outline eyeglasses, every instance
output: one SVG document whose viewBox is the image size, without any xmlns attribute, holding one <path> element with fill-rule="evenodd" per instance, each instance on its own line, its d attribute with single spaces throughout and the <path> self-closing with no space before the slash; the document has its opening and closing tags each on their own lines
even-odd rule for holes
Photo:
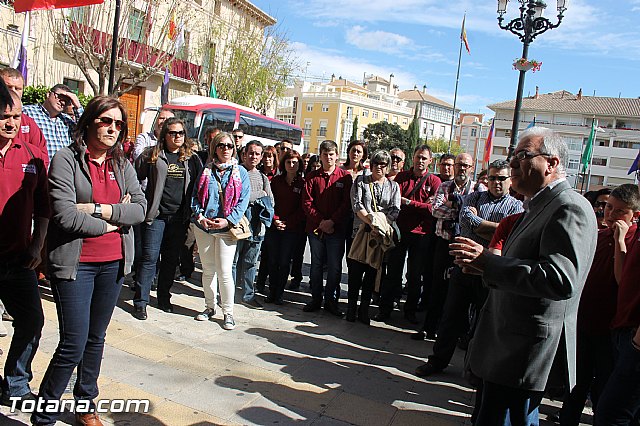
<svg viewBox="0 0 640 426">
<path fill-rule="evenodd" d="M 71 99 L 67 96 L 63 94 L 55 92 L 51 92 L 57 100 L 58 100 L 64 104 L 67 105 L 71 103 Z"/>
<path fill-rule="evenodd" d="M 603 201 L 599 202 L 596 202 L 594 203 L 594 207 L 599 208 L 605 208 L 607 204 L 607 202 Z"/>
<path fill-rule="evenodd" d="M 509 176 L 488 176 L 487 179 L 489 181 L 496 181 L 503 182 L 510 178 Z"/>
<path fill-rule="evenodd" d="M 455 163 L 455 165 L 456 165 L 463 169 L 468 169 L 472 167 L 474 165 L 470 164 L 460 163 Z"/>
<path fill-rule="evenodd" d="M 548 156 L 551 154 L 545 153 L 533 153 L 526 151 L 520 151 L 514 155 L 513 158 L 519 161 L 522 161 L 526 159 L 531 159 L 540 156 Z"/>
<path fill-rule="evenodd" d="M 232 144 L 219 143 L 216 147 L 218 150 L 219 148 L 232 150 L 236 147 Z"/>
<path fill-rule="evenodd" d="M 385 168 L 388 166 L 388 163 L 384 162 L 374 162 L 373 165 L 374 167 L 378 167 Z"/>
<path fill-rule="evenodd" d="M 115 120 L 111 117 L 103 116 L 104 117 L 99 117 L 96 119 L 96 123 L 101 126 L 105 127 L 109 127 L 110 126 L 115 122 L 115 127 L 117 131 L 121 131 L 125 126 L 125 122 L 121 120 Z"/>
<path fill-rule="evenodd" d="M 244 137 L 243 133 L 242 135 L 235 134 L 232 136 L 236 139 L 240 139 Z"/>
<path fill-rule="evenodd" d="M 167 131 L 167 135 L 169 135 L 175 138 L 178 137 L 184 137 L 185 135 L 185 131 L 183 130 L 179 131 Z"/>
<path fill-rule="evenodd" d="M 405 159 L 398 156 L 393 156 L 392 154 L 391 159 L 391 161 L 394 162 L 403 162 L 404 160 Z"/>
</svg>

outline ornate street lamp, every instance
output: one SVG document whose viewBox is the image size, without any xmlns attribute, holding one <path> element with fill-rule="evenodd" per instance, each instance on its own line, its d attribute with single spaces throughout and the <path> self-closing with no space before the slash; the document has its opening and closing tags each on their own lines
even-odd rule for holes
<svg viewBox="0 0 640 426">
<path fill-rule="evenodd" d="M 509 0 L 498 0 L 498 20 L 500 28 L 511 32 L 519 37 L 523 44 L 522 58 L 527 59 L 529 45 L 537 35 L 541 34 L 548 30 L 559 26 L 564 16 L 567 6 L 568 0 L 557 0 L 558 21 L 555 24 L 542 16 L 543 12 L 547 5 L 542 0 L 516 0 L 521 4 L 520 9 L 520 16 L 503 25 L 504 18 Z M 517 142 L 524 84 L 526 70 L 520 70 L 515 108 L 514 112 L 508 158 L 511 158 Z"/>
</svg>

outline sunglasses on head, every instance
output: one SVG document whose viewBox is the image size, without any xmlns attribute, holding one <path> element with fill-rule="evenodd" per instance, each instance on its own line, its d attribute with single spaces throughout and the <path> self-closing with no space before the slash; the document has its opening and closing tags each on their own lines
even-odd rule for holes
<svg viewBox="0 0 640 426">
<path fill-rule="evenodd" d="M 509 179 L 509 176 L 489 176 L 486 178 L 490 181 L 497 181 L 495 180 L 502 182 L 507 181 L 505 180 Z"/>
<path fill-rule="evenodd" d="M 232 144 L 220 143 L 215 147 L 218 148 L 229 149 L 231 150 L 235 148 L 236 147 Z"/>
<path fill-rule="evenodd" d="M 179 131 L 167 131 L 167 134 L 173 137 L 184 137 L 185 135 L 185 131 L 183 130 Z"/>
<path fill-rule="evenodd" d="M 117 131 L 121 131 L 124 127 L 126 123 L 122 120 L 116 120 L 110 117 L 104 116 L 102 117 L 97 117 L 96 122 L 101 126 L 109 127 L 110 126 L 115 122 L 115 127 Z"/>
</svg>

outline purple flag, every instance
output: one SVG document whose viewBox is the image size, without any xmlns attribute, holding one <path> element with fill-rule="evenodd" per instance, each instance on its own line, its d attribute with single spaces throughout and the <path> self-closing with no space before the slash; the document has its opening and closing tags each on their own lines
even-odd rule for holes
<svg viewBox="0 0 640 426">
<path fill-rule="evenodd" d="M 16 52 L 12 66 L 14 68 L 20 71 L 23 77 L 25 86 L 27 83 L 27 77 L 28 73 L 27 66 L 27 46 L 28 42 L 29 28 L 30 12 L 26 12 L 24 22 L 22 36 L 20 45 Z"/>
<path fill-rule="evenodd" d="M 165 69 L 164 77 L 163 82 L 161 88 L 161 104 L 163 105 L 169 102 L 169 74 L 168 65 Z"/>
</svg>

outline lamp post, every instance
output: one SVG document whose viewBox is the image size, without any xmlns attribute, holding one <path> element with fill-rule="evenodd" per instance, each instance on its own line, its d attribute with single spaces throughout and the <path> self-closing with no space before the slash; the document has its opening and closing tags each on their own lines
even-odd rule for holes
<svg viewBox="0 0 640 426">
<path fill-rule="evenodd" d="M 562 21 L 568 0 L 557 0 L 558 21 L 555 24 L 542 16 L 543 12 L 547 5 L 542 0 L 517 0 L 520 4 L 520 16 L 503 25 L 504 18 L 509 0 L 498 0 L 498 22 L 500 28 L 511 32 L 519 37 L 523 44 L 522 58 L 527 59 L 529 46 L 536 36 L 543 33 L 548 30 L 558 27 Z M 516 103 L 514 112 L 508 158 L 510 159 L 514 151 L 518 136 L 520 114 L 525 77 L 525 70 L 520 70 L 517 92 Z"/>
</svg>

